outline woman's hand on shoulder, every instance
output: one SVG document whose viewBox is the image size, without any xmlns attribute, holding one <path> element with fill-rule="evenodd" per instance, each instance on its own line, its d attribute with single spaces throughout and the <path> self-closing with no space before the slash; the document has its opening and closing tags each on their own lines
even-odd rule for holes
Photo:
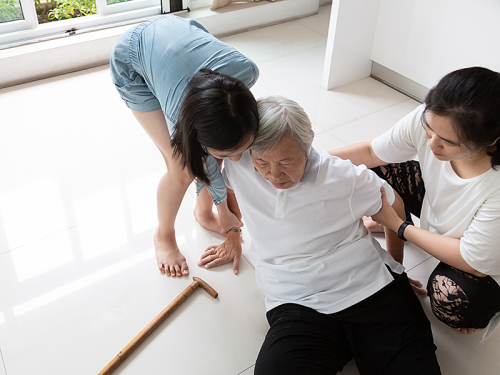
<svg viewBox="0 0 500 375">
<path fill-rule="evenodd" d="M 370 216 L 374 221 L 382 225 L 391 229 L 396 232 L 401 224 L 404 220 L 401 219 L 393 208 L 389 203 L 387 199 L 385 190 L 383 187 L 380 189 L 382 200 L 382 206 L 380 210 L 377 214 Z"/>
</svg>

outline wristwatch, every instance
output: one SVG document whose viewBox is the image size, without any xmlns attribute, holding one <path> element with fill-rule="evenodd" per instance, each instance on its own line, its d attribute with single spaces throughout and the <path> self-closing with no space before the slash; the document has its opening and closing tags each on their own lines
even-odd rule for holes
<svg viewBox="0 0 500 375">
<path fill-rule="evenodd" d="M 397 232 L 397 236 L 398 238 L 404 240 L 402 241 L 407 241 L 405 237 L 404 236 L 404 232 L 407 226 L 409 225 L 413 225 L 413 223 L 408 221 L 404 221 L 400 226 Z"/>
</svg>

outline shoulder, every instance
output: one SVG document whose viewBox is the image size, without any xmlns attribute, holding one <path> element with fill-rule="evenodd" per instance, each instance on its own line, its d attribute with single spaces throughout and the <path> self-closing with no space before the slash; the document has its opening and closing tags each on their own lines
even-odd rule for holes
<svg viewBox="0 0 500 375">
<path fill-rule="evenodd" d="M 350 160 L 345 160 L 338 157 L 330 155 L 327 151 L 321 151 L 319 154 L 318 182 L 324 184 L 329 184 L 333 183 L 337 184 L 341 182 L 347 183 L 355 178 L 358 170 L 367 169 L 364 165 L 360 167 L 355 166 Z"/>
<path fill-rule="evenodd" d="M 350 172 L 354 173 L 357 170 L 365 170 L 367 169 L 365 165 L 356 166 L 349 160 L 340 158 L 340 157 L 330 155 L 327 151 L 322 151 L 318 154 L 320 155 L 320 160 L 321 168 L 326 169 L 324 170 L 330 174 L 340 172 Z"/>
<path fill-rule="evenodd" d="M 366 167 L 366 165 L 362 164 L 358 166 L 353 164 L 350 160 L 345 160 L 335 156 L 329 155 L 326 151 L 320 155 L 323 157 L 323 160 L 324 179 L 326 183 L 332 183 L 337 185 L 341 183 L 355 191 L 371 191 L 371 190 L 378 192 L 383 183 L 376 173 Z"/>
<path fill-rule="evenodd" d="M 487 202 L 492 205 L 498 207 L 496 208 L 500 208 L 500 170 L 492 172 L 491 183 L 493 187 L 494 185 L 493 191 L 489 195 L 487 199 Z"/>
<path fill-rule="evenodd" d="M 393 163 L 400 162 L 414 158 L 426 143 L 427 139 L 424 131 L 421 125 L 421 119 L 426 106 L 420 105 L 401 119 L 391 128 L 371 141 L 372 148 L 376 156 L 380 159 L 388 163 Z"/>
<path fill-rule="evenodd" d="M 252 159 L 249 151 L 247 149 L 242 155 L 241 159 L 235 162 L 228 159 L 224 159 L 224 170 L 228 173 L 235 173 L 242 174 L 247 173 L 254 170 Z"/>
</svg>

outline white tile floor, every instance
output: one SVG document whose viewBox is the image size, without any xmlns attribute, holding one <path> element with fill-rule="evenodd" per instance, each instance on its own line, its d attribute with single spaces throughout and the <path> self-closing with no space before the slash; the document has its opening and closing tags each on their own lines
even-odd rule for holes
<svg viewBox="0 0 500 375">
<path fill-rule="evenodd" d="M 118 97 L 110 81 L 108 67 L 104 66 L 41 81 L 0 90 L 0 375 L 52 374 L 96 374 L 144 327 L 190 283 L 191 278 L 171 279 L 161 275 L 155 267 L 152 235 L 156 224 L 155 199 L 156 184 L 164 169 L 159 153 Z M 114 373 L 119 374 L 163 374 L 169 372 L 191 375 L 210 374 L 253 375 L 253 365 L 267 329 L 263 298 L 256 286 L 252 267 L 246 259 L 242 261 L 240 275 L 233 276 L 230 264 L 208 271 L 197 267 L 196 262 L 206 246 L 220 242 L 222 238 L 201 228 L 193 218 L 194 193 L 192 188 L 184 199 L 176 224 L 178 242 L 190 265 L 191 275 L 203 278 L 220 293 L 217 301 L 198 290 Z M 223 39 L 258 62 L 262 74 L 253 91 L 257 97 L 274 94 L 287 96 L 299 102 L 311 116 L 316 134 L 315 145 L 318 149 L 329 149 L 373 138 L 419 104 L 370 78 L 330 91 L 320 89 L 330 8 L 326 5 L 317 16 L 228 37 Z M 479 345 L 480 335 L 464 336 L 445 327 L 430 314 L 427 300 L 422 302 L 432 322 L 440 363 L 445 375 L 498 374 L 500 367 L 500 333 L 496 332 L 484 345 Z M 411 277 L 425 280 L 437 262 L 415 247 L 408 246 L 405 263 Z M 354 364 L 350 362 L 343 374 L 358 374 Z M 248 253 L 249 235 L 245 232 L 244 256 Z"/>
</svg>

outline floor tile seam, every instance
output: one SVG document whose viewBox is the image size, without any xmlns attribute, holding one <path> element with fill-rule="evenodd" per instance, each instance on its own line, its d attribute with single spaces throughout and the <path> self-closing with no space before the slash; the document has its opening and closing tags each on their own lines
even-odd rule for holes
<svg viewBox="0 0 500 375">
<path fill-rule="evenodd" d="M 326 41 L 325 43 L 319 44 L 318 45 L 303 49 L 299 51 L 292 52 L 281 56 L 271 58 L 267 60 L 261 61 L 256 65 L 258 65 L 264 63 L 272 62 L 272 61 L 286 57 L 290 57 L 290 56 L 308 51 L 312 49 L 317 48 L 322 46 L 326 46 Z M 260 83 L 259 81 L 256 82 Z"/>
<path fill-rule="evenodd" d="M 317 133 L 319 132 L 315 132 L 314 136 L 324 135 L 326 133 L 333 137 L 338 141 L 347 146 L 347 144 L 338 137 L 330 132 L 330 130 L 324 130 L 324 131 Z"/>
<path fill-rule="evenodd" d="M 323 38 L 327 38 L 327 34 L 326 36 L 313 29 L 302 23 L 300 22 L 303 20 L 308 18 L 308 17 L 300 19 L 284 22 L 273 25 L 267 26 L 260 28 L 248 31 L 249 33 L 253 31 L 261 30 L 265 30 L 266 28 L 277 27 L 279 27 L 278 28 L 282 26 L 286 27 L 287 25 L 292 26 L 292 27 L 297 25 L 301 27 L 303 27 L 309 30 L 322 37 Z M 222 37 L 221 41 L 225 41 L 223 39 Z M 313 16 L 315 15 L 311 16 L 309 17 L 315 17 Z"/>
<path fill-rule="evenodd" d="M 315 131 L 314 134 L 314 136 L 323 134 L 329 131 L 324 129 L 322 131 L 318 132 Z M 322 128 L 321 126 L 316 124 L 315 122 L 314 125 L 316 125 L 318 127 Z"/>
<path fill-rule="evenodd" d="M 340 139 L 340 138 L 335 135 L 334 135 L 330 133 L 329 134 L 342 144 L 345 145 L 340 147 L 344 147 L 348 146 L 348 144 Z"/>
<path fill-rule="evenodd" d="M 307 48 L 307 49 L 291 53 L 287 55 L 285 55 L 278 57 L 273 58 L 259 63 L 266 63 L 271 62 L 280 58 L 297 54 L 301 53 L 305 51 L 308 51 L 312 49 L 317 48 L 321 46 L 326 46 L 326 44 L 318 45 L 313 47 Z M 263 88 L 268 91 L 273 95 L 281 95 L 280 93 L 276 93 L 274 89 L 272 89 L 264 83 L 263 82 L 262 80 L 258 80 L 257 83 Z M 319 126 L 316 122 L 316 125 L 322 128 L 324 127 L 320 125 Z M 321 88 L 321 92 L 325 89 Z M 325 131 L 329 131 L 326 128 Z"/>
<path fill-rule="evenodd" d="M 2 350 L 1 349 L 0 347 L 0 357 L 4 370 L 5 375 L 7 375 L 7 371 L 4 359 Z"/>
<path fill-rule="evenodd" d="M 329 151 L 338 149 L 344 147 L 348 146 L 349 145 L 345 142 L 341 140 L 341 139 L 330 133 L 328 133 L 331 137 L 335 138 L 335 142 L 336 140 L 340 145 L 341 146 L 334 147 L 330 145 L 327 148 L 325 148 L 321 149 L 313 145 L 315 149 L 319 152 L 325 151 L 329 152 Z M 330 144 L 330 142 L 328 143 Z"/>
<path fill-rule="evenodd" d="M 14 251 L 43 240 L 64 232 L 75 228 L 79 226 L 102 218 L 119 211 L 134 206 L 135 208 L 139 204 L 129 204 L 117 209 L 95 217 L 81 222 L 47 235 L 17 247 L 13 248 L 1 253 L 0 254 L 1 255 Z"/>
<path fill-rule="evenodd" d="M 325 38 L 328 38 L 328 35 L 324 35 L 316 30 L 315 30 L 308 26 L 300 22 L 300 20 L 295 22 L 299 23 L 302 26 L 308 29 Z M 319 13 L 318 14 L 319 16 Z"/>
<path fill-rule="evenodd" d="M 243 254 L 242 253 L 242 258 L 246 260 L 251 267 L 255 270 L 255 268 L 251 261 Z"/>
<path fill-rule="evenodd" d="M 257 62 L 256 61 L 257 65 L 263 63 L 291 55 L 297 53 L 303 52 L 308 50 L 312 48 L 316 48 L 324 45 L 326 46 L 326 41 L 319 43 L 314 43 L 306 42 L 307 46 L 302 48 L 299 48 L 293 51 L 286 52 L 282 55 L 262 59 Z M 273 46 L 266 47 L 265 49 L 260 49 L 254 53 L 260 52 L 258 53 L 266 52 L 270 50 L 274 51 L 279 47 L 285 46 L 291 43 L 296 43 L 296 40 L 290 40 L 277 44 Z M 327 38 L 324 35 L 323 38 Z"/>
<path fill-rule="evenodd" d="M 371 116 L 388 109 L 405 102 L 414 99 L 408 98 L 403 100 L 383 108 L 375 111 L 363 116 L 338 125 L 330 129 L 325 130 L 329 132 L 331 131 L 360 120 L 365 118 Z M 369 78 L 371 77 L 366 77 Z"/>
<path fill-rule="evenodd" d="M 244 373 L 246 371 L 255 366 L 255 364 L 253 364 L 251 365 L 242 371 L 236 374 L 236 375 L 240 375 Z"/>
<path fill-rule="evenodd" d="M 424 263 L 430 259 L 434 257 L 430 255 L 429 256 L 429 257 L 422 261 L 410 268 L 406 269 L 405 270 L 406 274 L 407 273 L 412 270 Z"/>
<path fill-rule="evenodd" d="M 313 29 L 307 25 L 303 23 L 302 22 L 306 20 L 308 18 L 316 17 L 320 15 L 319 11 L 317 14 L 309 17 L 304 18 L 294 21 L 294 22 L 299 24 L 304 27 L 325 38 L 328 38 L 328 34 L 326 35 L 324 35 L 316 30 Z M 319 25 L 321 23 L 319 22 L 315 24 Z M 329 23 L 329 18 L 328 20 L 328 25 Z"/>
<path fill-rule="evenodd" d="M 2 255 L 10 253 L 23 248 L 27 246 L 31 245 L 35 243 L 46 239 L 69 230 L 79 225 L 79 224 L 66 228 L 58 231 L 47 235 L 27 243 L 17 247 L 13 248 L 1 253 L 0 255 Z"/>
<path fill-rule="evenodd" d="M 258 82 L 259 86 L 265 89 L 265 90 L 270 92 L 271 94 L 271 96 L 277 95 L 281 95 L 277 93 L 273 90 L 269 88 L 264 84 L 262 82 Z"/>
</svg>

